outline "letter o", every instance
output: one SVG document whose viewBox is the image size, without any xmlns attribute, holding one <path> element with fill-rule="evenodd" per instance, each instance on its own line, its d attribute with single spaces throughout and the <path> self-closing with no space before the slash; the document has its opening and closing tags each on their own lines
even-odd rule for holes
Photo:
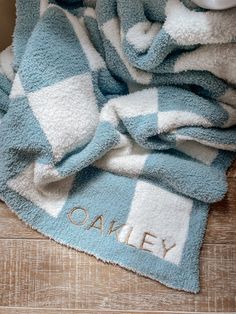
<svg viewBox="0 0 236 314">
<path fill-rule="evenodd" d="M 82 225 L 84 225 L 89 217 L 88 211 L 84 208 L 79 207 L 76 207 L 72 208 L 70 212 L 69 212 L 67 216 L 71 223 L 72 223 L 79 226 Z M 75 220 L 74 220 L 72 216 L 75 211 L 77 211 L 78 210 L 83 211 L 84 213 L 84 218 L 83 220 L 79 222 Z"/>
</svg>

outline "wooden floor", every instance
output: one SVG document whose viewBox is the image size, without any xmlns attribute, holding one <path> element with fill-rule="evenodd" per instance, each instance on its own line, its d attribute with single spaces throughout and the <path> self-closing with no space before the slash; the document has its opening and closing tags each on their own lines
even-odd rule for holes
<svg viewBox="0 0 236 314">
<path fill-rule="evenodd" d="M 172 290 L 158 283 L 134 274 L 119 267 L 99 262 L 94 258 L 67 248 L 45 238 L 22 223 L 4 204 L 0 202 L 0 314 L 45 314 L 52 313 L 105 314 L 154 313 L 164 314 L 216 312 L 236 312 L 236 163 L 228 175 L 229 191 L 224 201 L 213 206 L 210 215 L 205 239 L 201 254 L 201 293 L 197 295 Z M 1 28 L 0 37 L 0 48 L 6 47 L 11 41 L 10 35 L 14 25 L 14 0 L 0 0 L 0 24 Z"/>
<path fill-rule="evenodd" d="M 12 35 L 14 27 L 15 21 L 15 0 L 0 0 L 0 52 L 12 43 Z"/>
<path fill-rule="evenodd" d="M 22 222 L 1 202 L 0 209 L 0 314 L 17 314 L 77 313 L 106 314 L 117 313 L 122 314 L 127 313 L 165 313 L 220 312 L 224 313 L 231 312 L 236 312 L 236 164 L 228 173 L 229 191 L 225 200 L 213 206 L 209 217 L 209 221 L 205 239 L 201 254 L 201 293 L 195 295 L 170 289 L 154 281 L 144 278 L 124 269 L 98 261 L 95 258 L 60 245 L 42 236 L 28 227 Z"/>
</svg>

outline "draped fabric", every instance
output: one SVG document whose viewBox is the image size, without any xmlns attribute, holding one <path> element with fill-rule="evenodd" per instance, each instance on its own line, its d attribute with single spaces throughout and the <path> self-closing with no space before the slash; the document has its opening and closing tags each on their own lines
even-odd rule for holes
<svg viewBox="0 0 236 314">
<path fill-rule="evenodd" d="M 19 217 L 34 228 L 59 242 L 159 281 L 171 287 L 192 292 L 199 291 L 198 257 L 204 233 L 209 205 L 223 198 L 227 190 L 226 171 L 235 156 L 236 140 L 236 8 L 222 11 L 205 10 L 188 0 L 142 0 L 52 1 L 40 0 L 35 1 L 17 0 L 17 16 L 12 48 L 5 50 L 0 56 L 0 196 Z"/>
</svg>

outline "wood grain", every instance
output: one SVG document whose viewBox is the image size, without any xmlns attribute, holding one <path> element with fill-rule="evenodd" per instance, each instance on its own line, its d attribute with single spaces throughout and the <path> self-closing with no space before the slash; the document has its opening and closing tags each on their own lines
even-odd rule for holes
<svg viewBox="0 0 236 314">
<path fill-rule="evenodd" d="M 228 178 L 232 177 L 236 177 L 236 160 L 235 160 L 229 169 L 227 174 Z"/>
<path fill-rule="evenodd" d="M 21 239 L 28 238 L 28 239 L 32 238 L 36 239 L 37 238 L 43 238 L 43 236 L 37 232 L 33 230 L 24 223 L 11 211 L 9 209 L 3 202 L 0 202 L 0 239 L 4 238 L 8 239 L 13 238 L 23 238 Z"/>
<path fill-rule="evenodd" d="M 231 312 L 236 311 L 235 297 L 236 291 L 236 205 L 236 178 L 230 175 L 229 179 L 229 191 L 224 200 L 213 206 L 209 216 L 208 226 L 204 245 L 201 254 L 201 285 L 202 289 L 200 294 L 194 295 L 169 289 L 160 284 L 120 268 L 120 267 L 102 263 L 94 258 L 67 248 L 47 239 L 38 233 L 32 230 L 22 222 L 2 203 L 0 207 L 0 271 L 2 275 L 0 282 L 1 291 L 0 302 L 0 313 L 41 313 L 47 309 L 49 313 L 60 312 L 64 313 L 66 308 L 68 314 L 73 310 L 79 310 L 79 313 L 146 313 L 144 312 L 159 313 L 163 310 L 177 314 L 176 310 L 186 313 L 197 312 Z M 228 174 L 234 173 L 234 167 L 233 171 Z"/>
<path fill-rule="evenodd" d="M 207 230 L 205 238 L 205 243 L 232 243 L 236 244 L 236 178 L 229 177 L 228 182 L 229 186 L 227 194 L 223 200 L 211 206 L 211 208 L 208 220 Z"/>
<path fill-rule="evenodd" d="M 201 292 L 195 295 L 170 289 L 158 283 L 135 274 L 119 267 L 97 261 L 95 258 L 60 245 L 46 238 L 29 228 L 22 222 L 2 203 L 0 207 L 0 271 L 1 275 L 0 280 L 0 313 L 46 313 L 87 313 L 157 313 L 174 313 L 217 312 L 236 312 L 236 201 L 236 177 L 230 176 L 234 171 L 234 167 L 229 173 L 229 191 L 224 200 L 212 206 L 209 219 L 205 240 L 201 254 Z"/>
<path fill-rule="evenodd" d="M 0 299 L 1 306 L 58 308 L 63 307 L 70 309 L 117 310 L 128 311 L 134 309 L 140 311 L 163 311 L 163 309 L 193 312 L 212 311 L 231 312 L 236 309 L 235 299 L 236 287 L 236 245 L 229 244 L 225 245 L 220 244 L 204 245 L 201 256 L 201 293 L 197 295 L 182 292 L 170 289 L 156 282 L 115 266 L 98 261 L 95 258 L 60 245 L 50 240 L 2 239 L 0 243 L 0 271 L 2 275 L 0 279 L 1 294 Z"/>
</svg>

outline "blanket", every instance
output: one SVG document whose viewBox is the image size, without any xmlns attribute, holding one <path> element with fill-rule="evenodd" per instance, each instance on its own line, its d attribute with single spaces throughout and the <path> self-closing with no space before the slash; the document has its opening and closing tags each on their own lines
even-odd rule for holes
<svg viewBox="0 0 236 314">
<path fill-rule="evenodd" d="M 201 8 L 189 0 L 69 0 L 17 0 L 17 17 L 12 47 L 7 48 L 0 57 L 0 198 L 26 223 L 43 234 L 63 244 L 158 281 L 170 287 L 195 293 L 199 291 L 199 254 L 205 230 L 209 205 L 223 198 L 227 190 L 226 171 L 235 156 L 236 140 L 236 8 L 222 11 L 212 11 Z"/>
</svg>

